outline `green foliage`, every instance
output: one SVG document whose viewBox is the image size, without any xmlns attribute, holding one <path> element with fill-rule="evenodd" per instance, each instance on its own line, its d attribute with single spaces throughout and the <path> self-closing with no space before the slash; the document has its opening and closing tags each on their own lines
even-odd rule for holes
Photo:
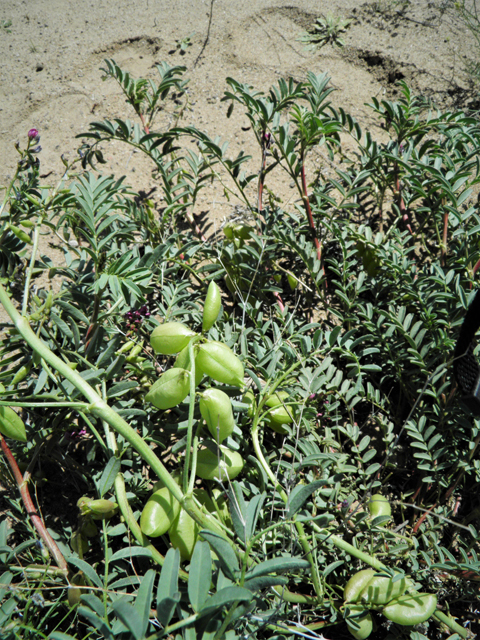
<svg viewBox="0 0 480 640">
<path fill-rule="evenodd" d="M 327 44 L 331 44 L 341 48 L 345 44 L 340 34 L 345 33 L 350 25 L 351 21 L 330 15 L 326 15 L 316 19 L 311 28 L 306 32 L 300 35 L 298 40 L 304 44 L 307 49 L 314 50 L 321 48 Z"/>
<path fill-rule="evenodd" d="M 370 633 L 377 618 L 379 639 L 388 636 L 383 608 L 398 637 L 438 637 L 440 621 L 464 638 L 465 630 L 454 621 L 476 597 L 480 535 L 474 522 L 479 510 L 478 421 L 466 413 L 454 391 L 451 362 L 458 329 L 472 296 L 480 250 L 475 192 L 479 178 L 477 119 L 462 112 L 438 112 L 402 84 L 398 102 L 371 100 L 372 114 L 389 135 L 380 143 L 347 112 L 332 107 L 328 77 L 309 73 L 303 83 L 281 80 L 265 94 L 229 78 L 224 100 L 246 111 L 259 146 L 230 157 L 227 144 L 177 120 L 167 130 L 151 131 L 154 117 L 185 90 L 184 68 L 158 65 L 160 81 L 135 80 L 109 59 L 103 73 L 118 82 L 139 121 L 118 118 L 91 123 L 81 150 L 79 173 L 52 190 L 40 183 L 38 154 L 29 138 L 2 206 L 0 248 L 3 282 L 19 301 L 25 319 L 18 318 L 4 287 L 0 298 L 13 321 L 1 341 L 0 403 L 9 420 L 25 427 L 16 443 L 4 424 L 2 448 L 10 449 L 41 509 L 46 526 L 35 522 L 25 504 L 25 489 L 2 457 L 1 471 L 9 518 L 0 524 L 1 595 L 0 622 L 6 638 L 163 638 L 210 640 Z M 165 199 L 161 212 L 131 191 L 124 180 L 96 172 L 111 141 L 129 145 L 148 156 Z M 137 522 L 155 483 L 193 523 L 190 532 L 177 530 L 172 540 L 198 535 L 191 559 L 183 563 L 165 535 L 149 540 Z M 238 198 L 247 212 L 225 225 L 221 234 L 204 239 L 193 217 L 199 191 L 211 180 L 217 180 L 227 197 Z M 366 566 L 372 566 L 374 584 L 402 585 L 381 598 L 365 597 L 351 607 L 342 600 L 347 580 Z M 291 207 L 262 194 L 274 172 L 285 173 L 298 189 L 299 201 Z M 236 479 L 197 480 L 197 454 L 220 469 L 227 452 L 235 457 Z M 209 389 L 221 390 L 222 420 L 228 418 L 221 450 L 215 441 L 220 413 L 200 411 L 198 397 Z M 51 229 L 62 239 L 64 265 L 38 255 L 38 234 Z M 330 173 L 311 171 L 307 154 L 321 144 L 333 161 Z M 39 531 L 52 535 L 69 569 L 55 568 Z M 389 515 L 370 516 L 369 496 L 381 493 L 389 503 Z M 182 389 L 167 403 L 159 381 L 171 380 L 182 371 Z M 58 278 L 59 287 L 32 287 L 38 274 Z M 410 629 L 405 621 L 412 601 L 421 627 Z M 247 160 L 255 155 L 261 160 L 259 173 L 247 172 Z M 340 134 L 350 136 L 351 152 L 342 149 Z"/>
</svg>

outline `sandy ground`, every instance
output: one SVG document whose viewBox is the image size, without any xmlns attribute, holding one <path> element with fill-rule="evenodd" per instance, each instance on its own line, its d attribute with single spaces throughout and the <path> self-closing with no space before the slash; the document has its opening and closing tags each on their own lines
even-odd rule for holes
<svg viewBox="0 0 480 640">
<path fill-rule="evenodd" d="M 41 134 L 41 165 L 46 184 L 55 184 L 63 172 L 61 154 L 72 159 L 80 143 L 74 136 L 87 130 L 90 121 L 116 117 L 135 117 L 114 80 L 101 82 L 103 59 L 112 58 L 135 77 L 156 77 L 156 62 L 186 65 L 189 84 L 187 109 L 182 120 L 229 141 L 232 156 L 243 148 L 258 155 L 247 118 L 237 108 L 230 119 L 226 118 L 227 105 L 220 101 L 226 87 L 225 78 L 229 76 L 265 91 L 281 77 L 304 80 L 308 71 L 328 73 L 336 90 L 332 95 L 333 105 L 343 107 L 378 135 L 382 134 L 365 104 L 374 96 L 391 98 L 398 94 L 397 81 L 404 78 L 415 92 L 432 97 L 441 107 L 472 105 L 475 98 L 464 65 L 475 57 L 475 42 L 453 10 L 441 12 L 447 0 L 425 1 L 369 0 L 361 5 L 353 0 L 236 0 L 139 0 L 135 3 L 110 0 L 0 0 L 0 185 L 7 185 L 17 159 L 14 142 L 25 142 L 27 131 L 34 126 Z M 108 163 L 103 171 L 127 176 L 127 183 L 160 199 L 148 162 L 124 147 L 105 149 Z M 310 53 L 297 38 L 319 17 L 328 15 L 351 19 L 343 49 L 329 45 Z M 217 221 L 227 216 L 233 206 L 215 191 L 205 192 L 198 209 Z M 189 35 L 192 43 L 183 56 L 174 44 Z M 173 116 L 167 112 L 157 126 L 168 125 Z M 273 185 L 288 194 L 289 185 Z M 48 251 L 48 238 L 44 238 L 42 250 Z M 321 153 L 310 161 L 322 163 Z M 255 155 L 252 161 L 258 167 L 260 160 Z"/>
</svg>

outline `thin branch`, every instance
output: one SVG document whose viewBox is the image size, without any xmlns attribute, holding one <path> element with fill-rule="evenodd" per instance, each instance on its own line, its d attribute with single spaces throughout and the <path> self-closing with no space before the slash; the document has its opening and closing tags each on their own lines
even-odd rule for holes
<svg viewBox="0 0 480 640">
<path fill-rule="evenodd" d="M 13 474 L 22 498 L 26 511 L 37 531 L 47 547 L 59 568 L 66 574 L 68 571 L 68 566 L 66 561 L 58 546 L 48 532 L 43 521 L 36 510 L 28 490 L 27 479 L 23 477 L 15 458 L 2 435 L 0 433 L 0 442 L 3 453 L 8 462 Z"/>
</svg>

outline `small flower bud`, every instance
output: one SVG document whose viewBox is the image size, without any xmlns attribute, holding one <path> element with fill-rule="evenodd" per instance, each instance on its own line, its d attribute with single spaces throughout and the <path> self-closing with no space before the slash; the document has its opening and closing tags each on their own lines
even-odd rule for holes
<svg viewBox="0 0 480 640">
<path fill-rule="evenodd" d="M 37 129 L 33 128 L 31 129 L 30 129 L 28 133 L 28 137 L 31 139 L 36 139 L 38 136 L 39 138 L 39 133 Z"/>
</svg>

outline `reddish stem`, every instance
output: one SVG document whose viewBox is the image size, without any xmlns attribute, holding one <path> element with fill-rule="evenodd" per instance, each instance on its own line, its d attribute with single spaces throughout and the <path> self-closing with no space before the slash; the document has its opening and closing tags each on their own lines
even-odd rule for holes
<svg viewBox="0 0 480 640">
<path fill-rule="evenodd" d="M 404 222 L 406 227 L 409 231 L 412 236 L 413 232 L 409 221 L 409 217 L 403 200 L 402 191 L 402 187 L 397 167 L 395 167 L 395 185 L 399 200 L 399 209 L 401 213 L 402 217 L 402 221 Z"/>
<path fill-rule="evenodd" d="M 320 243 L 318 239 L 308 196 L 306 178 L 305 169 L 305 165 L 302 157 L 302 166 L 301 171 L 302 183 L 302 187 L 303 191 L 302 196 L 306 210 L 308 220 L 317 252 L 317 256 L 319 261 L 321 261 L 322 255 L 322 251 Z"/>
<path fill-rule="evenodd" d="M 444 213 L 444 225 L 442 241 L 441 254 L 441 266 L 445 266 L 446 253 L 447 247 L 448 224 L 448 211 Z"/>
<path fill-rule="evenodd" d="M 261 166 L 259 174 L 258 189 L 258 201 L 257 205 L 259 214 L 261 213 L 263 206 L 262 199 L 263 195 L 264 179 L 264 173 L 266 165 L 267 150 L 268 146 L 268 141 L 264 141 L 262 144 L 262 159 Z M 263 139 L 265 139 L 265 134 L 263 134 Z"/>
<path fill-rule="evenodd" d="M 472 273 L 473 277 L 477 271 L 480 267 L 480 259 L 479 259 L 473 268 Z"/>
<path fill-rule="evenodd" d="M 63 572 L 67 573 L 68 569 L 67 563 L 59 548 L 48 532 L 43 521 L 38 514 L 36 510 L 28 490 L 27 480 L 23 476 L 13 455 L 1 433 L 0 440 L 2 451 L 9 464 L 17 484 L 19 490 L 27 513 L 40 536 L 49 550 L 57 565 Z"/>
<path fill-rule="evenodd" d="M 283 313 L 285 309 L 285 307 L 282 299 L 279 293 L 278 292 L 274 292 L 274 296 L 277 300 L 277 303 L 281 312 Z"/>
<path fill-rule="evenodd" d="M 206 237 L 202 234 L 201 230 L 195 221 L 192 214 L 187 211 L 186 216 L 187 220 L 194 230 L 194 231 L 200 238 L 202 242 L 206 242 Z"/>
<path fill-rule="evenodd" d="M 425 511 L 415 524 L 412 530 L 412 533 L 415 534 L 417 533 L 419 528 L 423 522 L 427 517 L 433 510 L 437 505 L 436 506 L 436 502 L 428 511 Z"/>
<path fill-rule="evenodd" d="M 263 205 L 262 201 L 264 181 L 264 173 L 266 165 L 267 151 L 270 145 L 271 139 L 271 135 L 263 132 L 262 137 L 262 161 L 259 175 L 258 190 L 258 204 L 257 202 L 258 213 L 262 212 Z M 278 292 L 274 292 L 274 297 L 276 298 L 278 306 L 282 314 L 284 312 L 285 308 L 282 298 Z"/>
<path fill-rule="evenodd" d="M 147 135 L 150 133 L 149 128 L 144 119 L 143 114 L 139 113 L 139 116 L 141 120 L 144 130 Z"/>
</svg>

